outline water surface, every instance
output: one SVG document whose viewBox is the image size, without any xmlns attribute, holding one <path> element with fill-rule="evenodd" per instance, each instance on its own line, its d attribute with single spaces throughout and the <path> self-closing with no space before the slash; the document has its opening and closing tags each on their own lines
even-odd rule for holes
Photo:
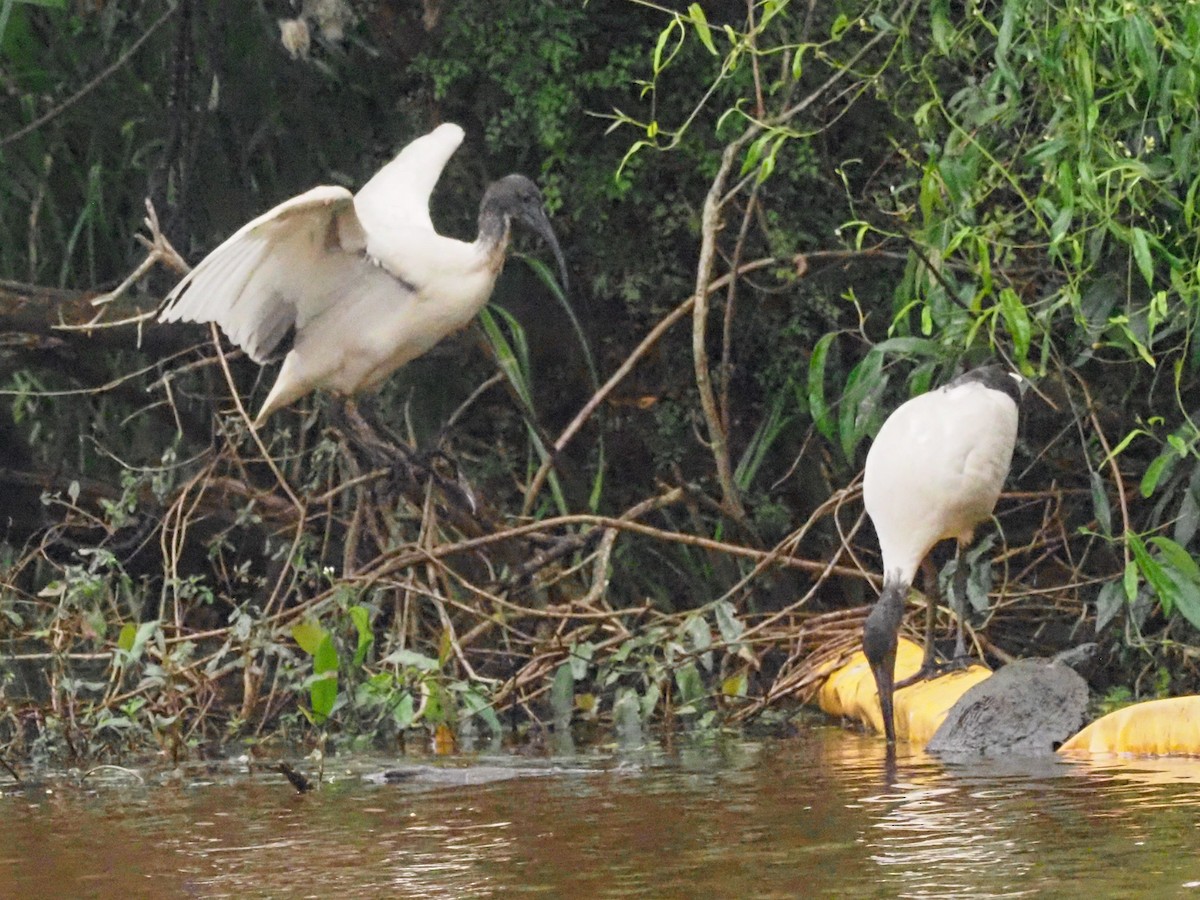
<svg viewBox="0 0 1200 900">
<path fill-rule="evenodd" d="M 245 775 L 232 763 L 209 774 L 189 769 L 186 778 L 112 776 L 52 780 L 21 790 L 0 786 L 0 897 L 193 897 L 491 897 L 515 894 L 584 897 L 728 896 L 733 897 L 855 896 L 860 897 L 1179 896 L 1200 891 L 1200 760 L 946 764 L 925 754 L 901 755 L 890 775 L 878 739 L 823 726 L 791 739 L 682 741 L 633 753 L 597 753 L 543 760 L 496 756 L 441 761 L 445 779 L 424 776 L 398 784 L 376 784 L 361 776 L 388 767 L 430 764 L 428 760 L 358 759 L 329 766 L 334 779 L 318 792 L 297 796 L 278 774 Z"/>
</svg>

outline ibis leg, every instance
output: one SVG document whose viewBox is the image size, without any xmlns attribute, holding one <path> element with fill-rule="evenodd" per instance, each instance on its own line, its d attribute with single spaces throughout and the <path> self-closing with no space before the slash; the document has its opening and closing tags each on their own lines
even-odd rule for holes
<svg viewBox="0 0 1200 900">
<path fill-rule="evenodd" d="M 894 689 L 901 689 L 936 674 L 939 670 L 933 636 L 936 610 L 939 599 L 937 579 L 937 568 L 927 556 L 920 566 L 923 578 L 923 588 L 926 599 L 926 614 L 924 634 L 924 655 L 922 665 L 918 672 L 896 683 Z"/>
<path fill-rule="evenodd" d="M 391 467 L 399 461 L 406 462 L 410 454 L 406 448 L 384 436 L 379 429 L 366 418 L 353 398 L 339 396 L 334 398 L 332 410 L 335 418 L 373 466 Z"/>
<path fill-rule="evenodd" d="M 924 640 L 924 656 L 921 671 L 926 672 L 934 670 L 936 655 L 933 634 L 934 630 L 936 610 L 939 598 L 937 570 L 928 555 L 922 562 L 920 567 L 923 578 L 923 587 L 926 599 L 926 616 Z"/>
<path fill-rule="evenodd" d="M 353 449 L 363 457 L 369 466 L 391 470 L 393 485 L 410 485 L 432 479 L 452 502 L 468 511 L 473 517 L 478 511 L 478 502 L 470 485 L 453 457 L 439 449 L 423 452 L 414 450 L 360 407 L 352 397 L 334 397 L 333 418 L 352 443 Z"/>
<path fill-rule="evenodd" d="M 968 581 L 968 571 L 963 559 L 962 545 L 958 543 L 956 554 L 956 566 L 953 581 L 953 603 L 956 631 L 954 661 L 959 662 L 964 661 L 967 656 L 964 634 L 964 620 L 966 608 L 966 596 Z"/>
</svg>

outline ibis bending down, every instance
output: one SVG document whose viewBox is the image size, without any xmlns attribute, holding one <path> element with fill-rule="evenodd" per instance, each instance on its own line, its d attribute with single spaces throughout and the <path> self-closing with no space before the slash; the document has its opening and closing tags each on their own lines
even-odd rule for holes
<svg viewBox="0 0 1200 900">
<path fill-rule="evenodd" d="M 295 340 L 254 423 L 259 426 L 273 413 L 320 387 L 347 397 L 378 387 L 390 374 L 472 320 L 489 299 L 505 258 L 513 220 L 529 225 L 550 244 L 566 286 L 565 263 L 536 186 L 522 175 L 509 175 L 488 186 L 478 216 L 478 237 L 470 243 L 438 235 L 429 215 L 429 197 L 445 165 L 464 137 L 462 128 L 447 123 L 410 143 L 355 194 L 339 186 L 320 186 L 284 202 L 242 227 L 212 252 L 171 291 L 159 321 L 214 322 L 256 362 L 263 364 L 292 329 Z"/>
<path fill-rule="evenodd" d="M 867 455 L 864 478 L 864 502 L 880 542 L 884 576 L 883 591 L 864 624 L 863 647 L 877 685 L 887 742 L 895 743 L 893 713 L 894 665 L 905 600 L 916 571 L 936 543 L 947 538 L 957 539 L 959 549 L 971 542 L 975 526 L 990 518 L 1010 466 L 1017 433 L 1019 392 L 1016 377 L 997 364 L 969 371 L 941 388 L 908 400 L 893 412 L 884 423 Z M 928 599 L 924 672 L 933 664 L 932 617 L 934 599 Z M 956 592 L 958 626 L 956 656 L 965 656 L 962 628 L 961 590 Z"/>
</svg>

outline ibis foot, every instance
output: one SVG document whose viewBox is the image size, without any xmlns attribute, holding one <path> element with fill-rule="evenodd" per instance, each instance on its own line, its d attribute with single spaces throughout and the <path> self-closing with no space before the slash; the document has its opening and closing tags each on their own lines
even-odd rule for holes
<svg viewBox="0 0 1200 900">
<path fill-rule="evenodd" d="M 389 433 L 382 432 L 378 426 L 369 421 L 359 408 L 357 402 L 349 397 L 335 397 L 330 409 L 331 417 L 335 428 L 343 433 L 370 464 L 377 467 L 392 467 L 398 458 L 406 459 L 410 455 L 407 449 Z"/>
<path fill-rule="evenodd" d="M 441 491 L 458 506 L 469 510 L 472 515 L 479 510 L 475 495 L 456 460 L 449 454 L 437 447 L 423 451 L 412 448 L 382 426 L 371 421 L 366 414 L 353 399 L 344 397 L 335 399 L 332 418 L 350 441 L 353 447 L 371 467 L 389 470 L 388 480 L 394 490 L 432 479 Z"/>
<path fill-rule="evenodd" d="M 921 681 L 932 679 L 953 671 L 957 671 L 965 669 L 971 665 L 973 660 L 970 656 L 964 655 L 955 657 L 946 661 L 926 661 L 916 673 L 894 684 L 894 690 L 899 690 L 910 686 Z"/>
</svg>

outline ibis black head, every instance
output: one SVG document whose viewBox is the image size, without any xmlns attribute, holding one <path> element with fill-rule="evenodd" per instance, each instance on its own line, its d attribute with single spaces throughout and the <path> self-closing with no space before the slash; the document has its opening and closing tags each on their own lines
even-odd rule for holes
<svg viewBox="0 0 1200 900">
<path fill-rule="evenodd" d="M 989 364 L 967 371 L 962 375 L 950 382 L 948 386 L 973 382 L 981 383 L 984 387 L 1006 394 L 1019 406 L 1021 397 L 1021 388 L 1024 382 L 1020 377 L 1003 366 L 998 364 Z"/>
<path fill-rule="evenodd" d="M 903 586 L 885 584 L 884 591 L 866 619 L 863 631 L 863 649 L 876 683 L 887 743 L 890 747 L 895 744 L 894 714 L 893 710 L 894 672 L 898 641 L 898 634 L 903 612 L 903 600 L 907 589 Z"/>
<path fill-rule="evenodd" d="M 500 232 L 513 220 L 519 221 L 532 229 L 545 240 L 554 254 L 559 269 L 563 290 L 567 290 L 568 280 L 564 257 L 546 214 L 542 194 L 531 180 L 519 174 L 510 174 L 489 185 L 480 204 L 479 229 L 481 234 Z"/>
</svg>

